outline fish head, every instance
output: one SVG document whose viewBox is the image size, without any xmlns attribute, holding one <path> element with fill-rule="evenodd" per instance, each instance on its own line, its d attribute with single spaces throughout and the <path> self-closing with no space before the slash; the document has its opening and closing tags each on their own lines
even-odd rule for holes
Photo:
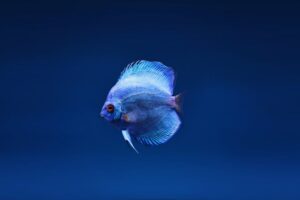
<svg viewBox="0 0 300 200">
<path fill-rule="evenodd" d="M 115 101 L 109 100 L 105 102 L 101 110 L 100 115 L 102 117 L 106 119 L 107 121 L 112 122 L 119 120 L 120 120 L 121 116 L 121 107 L 120 103 L 119 103 Z"/>
</svg>

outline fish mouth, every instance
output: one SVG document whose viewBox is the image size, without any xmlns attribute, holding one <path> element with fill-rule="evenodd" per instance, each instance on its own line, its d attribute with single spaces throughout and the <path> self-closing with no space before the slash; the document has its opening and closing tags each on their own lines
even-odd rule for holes
<svg viewBox="0 0 300 200">
<path fill-rule="evenodd" d="M 104 118 L 105 117 L 103 112 L 101 111 L 99 114 L 101 118 Z"/>
</svg>

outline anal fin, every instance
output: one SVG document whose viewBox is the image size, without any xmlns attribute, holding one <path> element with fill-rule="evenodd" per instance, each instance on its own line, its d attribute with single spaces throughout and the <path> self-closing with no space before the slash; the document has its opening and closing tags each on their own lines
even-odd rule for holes
<svg viewBox="0 0 300 200">
<path fill-rule="evenodd" d="M 126 130 L 122 130 L 122 134 L 126 142 L 128 142 L 129 145 L 134 149 L 136 153 L 139 153 L 134 146 L 131 139 L 129 132 Z"/>
</svg>

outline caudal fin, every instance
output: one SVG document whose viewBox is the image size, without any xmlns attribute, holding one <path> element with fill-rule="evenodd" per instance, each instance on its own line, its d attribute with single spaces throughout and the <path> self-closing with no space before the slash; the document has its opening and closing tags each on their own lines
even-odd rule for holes
<svg viewBox="0 0 300 200">
<path fill-rule="evenodd" d="M 175 108 L 177 112 L 181 113 L 182 111 L 182 94 L 181 93 L 175 96 Z"/>
</svg>

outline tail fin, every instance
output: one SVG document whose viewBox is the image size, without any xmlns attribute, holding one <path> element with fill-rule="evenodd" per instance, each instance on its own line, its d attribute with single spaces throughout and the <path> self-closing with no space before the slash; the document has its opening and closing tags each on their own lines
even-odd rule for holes
<svg viewBox="0 0 300 200">
<path fill-rule="evenodd" d="M 177 112 L 181 113 L 182 111 L 182 96 L 183 96 L 181 93 L 175 96 L 175 108 Z"/>
</svg>

